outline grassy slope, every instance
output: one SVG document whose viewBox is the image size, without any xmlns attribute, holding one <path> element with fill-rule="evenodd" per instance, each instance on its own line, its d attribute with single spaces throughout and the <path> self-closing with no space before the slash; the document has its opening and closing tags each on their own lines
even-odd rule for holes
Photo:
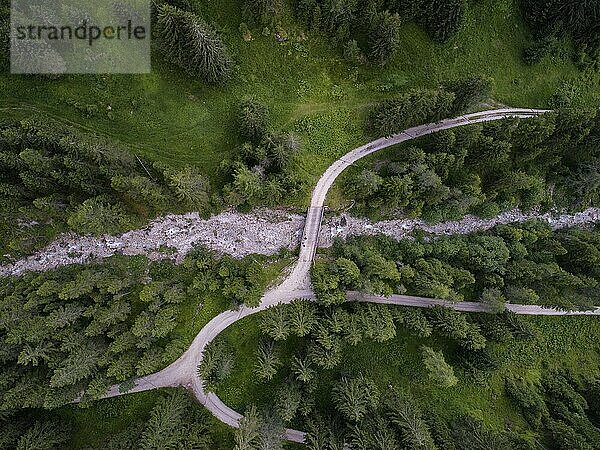
<svg viewBox="0 0 600 450">
<path fill-rule="evenodd" d="M 361 127 L 361 110 L 371 101 L 385 95 L 419 86 L 434 86 L 442 80 L 472 73 L 484 73 L 494 78 L 496 87 L 494 98 L 501 103 L 523 106 L 543 106 L 564 80 L 575 80 L 581 91 L 580 103 L 591 104 L 598 101 L 597 77 L 579 73 L 566 58 L 547 59 L 533 68 L 523 65 L 520 54 L 529 39 L 513 0 L 485 1 L 470 7 L 464 28 L 456 38 L 443 45 L 433 44 L 416 25 L 406 25 L 402 31 L 402 45 L 397 57 L 387 68 L 371 67 L 353 68 L 342 61 L 337 50 L 331 47 L 326 36 L 310 33 L 303 36 L 302 28 L 292 20 L 290 6 L 285 6 L 281 19 L 282 28 L 290 35 L 290 42 L 278 44 L 271 33 L 266 36 L 254 28 L 252 42 L 242 40 L 239 0 L 192 0 L 203 16 L 219 25 L 237 65 L 233 81 L 224 87 L 208 87 L 162 64 L 159 54 L 153 54 L 154 73 L 147 75 L 65 76 L 58 80 L 6 75 L 0 75 L 0 116 L 28 115 L 34 110 L 60 118 L 128 143 L 139 154 L 176 165 L 193 164 L 204 170 L 218 182 L 224 181 L 215 169 L 238 143 L 233 123 L 233 110 L 240 97 L 252 94 L 264 100 L 272 110 L 274 128 L 300 131 L 307 144 L 297 169 L 312 181 L 331 160 L 365 140 Z M 75 103 L 97 107 L 97 113 L 88 117 Z M 294 201 L 300 204 L 305 198 Z"/>
<path fill-rule="evenodd" d="M 443 389 L 427 381 L 419 351 L 420 345 L 428 345 L 443 350 L 447 360 L 452 363 L 455 345 L 438 336 L 427 339 L 420 339 L 400 327 L 396 338 L 385 343 L 365 342 L 355 347 L 347 347 L 342 358 L 342 363 L 336 370 L 320 372 L 319 379 L 318 401 L 324 409 L 333 407 L 328 402 L 331 381 L 339 379 L 341 375 L 352 376 L 361 373 L 374 379 L 382 390 L 391 385 L 410 389 L 425 408 L 449 419 L 461 412 L 468 412 L 480 418 L 491 427 L 502 429 L 507 422 L 522 428 L 526 426 L 518 411 L 505 395 L 503 387 L 503 376 L 510 373 L 522 375 L 529 379 L 539 379 L 542 370 L 558 368 L 568 369 L 582 377 L 600 376 L 600 325 L 594 317 L 524 317 L 539 333 L 534 341 L 512 341 L 506 344 L 488 344 L 504 364 L 490 376 L 484 376 L 472 379 L 455 366 L 459 382 L 458 386 L 448 389 Z M 250 404 L 266 405 L 275 398 L 276 387 L 289 373 L 284 365 L 272 382 L 260 383 L 253 374 L 254 354 L 260 334 L 258 328 L 260 317 L 252 316 L 233 325 L 218 339 L 225 339 L 236 351 L 236 366 L 232 375 L 218 392 L 224 402 L 235 409 L 242 411 Z M 293 338 L 280 346 L 284 361 L 289 361 L 295 345 Z"/>
</svg>

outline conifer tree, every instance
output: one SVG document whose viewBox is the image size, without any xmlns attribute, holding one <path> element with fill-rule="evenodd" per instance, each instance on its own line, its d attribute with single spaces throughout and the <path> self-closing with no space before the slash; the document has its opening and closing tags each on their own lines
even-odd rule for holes
<svg viewBox="0 0 600 450">
<path fill-rule="evenodd" d="M 388 11 L 383 11 L 379 16 L 370 35 L 371 56 L 373 60 L 384 66 L 396 52 L 400 43 L 400 32 L 401 20 L 398 14 L 392 14 Z"/>
<path fill-rule="evenodd" d="M 231 77 L 232 62 L 221 39 L 212 27 L 194 14 L 163 3 L 158 9 L 157 21 L 156 26 L 161 49 L 166 59 L 182 68 L 191 76 L 196 76 L 209 83 L 223 83 Z"/>
</svg>

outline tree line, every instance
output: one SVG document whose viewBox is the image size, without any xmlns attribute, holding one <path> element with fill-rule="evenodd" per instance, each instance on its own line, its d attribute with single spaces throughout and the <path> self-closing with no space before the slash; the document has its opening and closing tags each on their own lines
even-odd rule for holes
<svg viewBox="0 0 600 450">
<path fill-rule="evenodd" d="M 369 111 L 366 126 L 368 131 L 378 136 L 389 136 L 410 127 L 438 120 L 463 113 L 474 107 L 489 96 L 492 90 L 492 80 L 482 76 L 474 75 L 472 76 L 443 83 L 438 89 L 415 89 L 394 98 L 384 100 L 373 105 Z"/>
<path fill-rule="evenodd" d="M 556 0 L 521 0 L 520 4 L 526 22 L 533 35 L 534 42 L 523 51 L 523 58 L 526 63 L 533 64 L 539 61 L 559 45 L 561 40 L 571 40 L 574 48 L 573 60 L 581 67 L 589 67 L 598 68 L 600 61 L 600 5 L 596 0 L 584 1 Z"/>
<path fill-rule="evenodd" d="M 524 210 L 560 208 L 576 210 L 600 204 L 600 155 L 596 142 L 600 136 L 600 117 L 595 110 L 567 109 L 530 119 L 510 119 L 501 123 L 482 124 L 442 131 L 402 146 L 388 158 L 378 161 L 375 169 L 368 166 L 347 176 L 344 185 L 349 198 L 356 200 L 358 209 L 386 216 L 400 211 L 410 217 L 420 217 L 433 222 L 459 219 L 470 213 L 489 218 L 502 211 L 518 207 Z M 436 105 L 449 103 L 449 97 L 439 92 L 423 95 L 415 91 L 394 100 L 386 101 L 374 108 L 371 122 L 380 135 L 389 135 L 418 123 L 443 117 Z"/>
<path fill-rule="evenodd" d="M 97 235 L 115 233 L 140 225 L 142 221 L 162 213 L 183 211 L 191 209 L 206 213 L 210 210 L 212 190 L 208 178 L 193 167 L 177 169 L 157 163 L 148 162 L 112 142 L 82 133 L 46 120 L 33 118 L 14 123 L 0 123 L 0 229 L 3 235 L 3 254 L 10 251 L 14 256 L 40 248 L 59 232 L 71 230 L 81 233 Z"/>
<path fill-rule="evenodd" d="M 339 47 L 343 49 L 345 58 L 354 63 L 360 63 L 368 60 L 381 65 L 386 65 L 393 57 L 400 46 L 400 30 L 403 25 L 410 22 L 416 22 L 423 27 L 429 36 L 436 42 L 446 42 L 458 32 L 462 25 L 467 6 L 466 0 L 420 0 L 414 1 L 392 0 L 297 0 L 296 5 L 296 15 L 309 29 L 322 31 L 328 33 Z M 254 0 L 258 3 L 265 3 L 267 0 Z"/>
</svg>

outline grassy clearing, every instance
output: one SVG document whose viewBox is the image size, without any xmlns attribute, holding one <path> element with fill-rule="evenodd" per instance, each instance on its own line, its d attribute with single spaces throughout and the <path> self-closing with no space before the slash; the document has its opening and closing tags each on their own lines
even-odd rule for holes
<svg viewBox="0 0 600 450">
<path fill-rule="evenodd" d="M 532 68 L 521 63 L 521 50 L 530 40 L 514 0 L 486 1 L 470 5 L 464 27 L 456 37 L 445 45 L 433 44 L 417 26 L 409 24 L 402 28 L 402 49 L 386 69 L 375 66 L 355 68 L 343 61 L 326 36 L 306 32 L 293 18 L 291 6 L 285 1 L 279 25 L 291 39 L 279 44 L 274 37 L 274 29 L 265 34 L 259 29 L 252 29 L 252 41 L 245 42 L 239 26 L 242 20 L 239 0 L 191 0 L 200 14 L 218 25 L 237 64 L 233 81 L 225 86 L 206 86 L 165 65 L 157 52 L 153 54 L 153 73 L 148 75 L 64 76 L 57 80 L 0 74 L 0 116 L 28 115 L 34 112 L 50 115 L 122 141 L 142 156 L 178 166 L 193 165 L 202 169 L 217 183 L 223 182 L 223 176 L 217 169 L 221 160 L 230 156 L 238 142 L 233 117 L 235 106 L 240 98 L 250 94 L 263 99 L 271 109 L 273 126 L 278 129 L 299 131 L 306 143 L 305 149 L 298 159 L 298 168 L 312 183 L 332 159 L 364 141 L 361 112 L 373 100 L 415 87 L 436 86 L 440 81 L 473 73 L 487 74 L 495 80 L 494 99 L 501 103 L 522 106 L 545 106 L 550 96 L 565 82 L 573 89 L 578 104 L 591 105 L 600 102 L 599 75 L 578 72 L 567 55 L 549 57 Z M 307 202 L 305 197 L 290 200 L 299 204 Z"/>
<path fill-rule="evenodd" d="M 504 377 L 509 374 L 517 374 L 529 379 L 539 379 L 542 372 L 554 369 L 567 370 L 582 379 L 600 376 L 600 325 L 594 317 L 523 317 L 536 331 L 536 338 L 530 341 L 510 341 L 502 344 L 487 342 L 502 365 L 490 374 L 471 376 L 456 366 L 456 345 L 434 333 L 431 338 L 421 339 L 399 326 L 396 338 L 384 343 L 364 342 L 355 347 L 345 346 L 341 365 L 335 370 L 318 372 L 319 385 L 316 396 L 319 409 L 325 411 L 333 407 L 330 401 L 331 383 L 343 376 L 363 375 L 372 378 L 383 391 L 390 385 L 409 389 L 426 410 L 448 419 L 467 412 L 483 420 L 489 426 L 501 431 L 506 424 L 527 430 L 526 423 L 504 392 Z M 250 404 L 267 405 L 276 399 L 277 386 L 289 375 L 289 361 L 298 343 L 296 339 L 289 339 L 278 345 L 285 365 L 271 382 L 260 383 L 252 372 L 255 352 L 260 335 L 258 327 L 260 316 L 252 316 L 233 325 L 218 338 L 226 340 L 236 351 L 236 364 L 233 374 L 217 392 L 224 402 L 238 411 L 242 411 Z M 423 344 L 443 351 L 448 362 L 454 365 L 459 382 L 456 387 L 445 389 L 430 382 L 426 377 L 419 350 Z M 293 426 L 302 427 L 302 422 L 293 422 Z"/>
</svg>

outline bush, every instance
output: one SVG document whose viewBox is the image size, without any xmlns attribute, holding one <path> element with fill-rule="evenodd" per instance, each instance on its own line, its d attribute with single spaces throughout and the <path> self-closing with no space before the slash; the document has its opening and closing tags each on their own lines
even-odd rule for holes
<svg viewBox="0 0 600 450">
<path fill-rule="evenodd" d="M 528 65 L 533 65 L 539 62 L 549 52 L 551 44 L 550 40 L 546 39 L 546 40 L 537 41 L 532 44 L 523 50 L 523 61 Z"/>
<path fill-rule="evenodd" d="M 457 33 L 461 26 L 463 21 L 466 8 L 466 0 L 428 0 L 428 4 L 426 7 L 426 15 L 424 21 L 425 28 L 430 37 L 434 40 L 440 42 L 445 42 Z"/>
<path fill-rule="evenodd" d="M 345 44 L 343 50 L 344 58 L 349 62 L 356 64 L 362 63 L 363 55 L 358 45 L 356 40 L 352 39 Z"/>
<path fill-rule="evenodd" d="M 259 143 L 264 138 L 267 133 L 268 121 L 268 110 L 266 106 L 255 99 L 248 98 L 241 101 L 238 110 L 238 128 L 240 136 L 245 140 L 255 143 Z"/>
<path fill-rule="evenodd" d="M 489 78 L 482 76 L 471 76 L 465 79 L 457 80 L 449 83 L 445 86 L 447 90 L 454 93 L 455 97 L 452 108 L 452 112 L 456 114 L 469 110 L 490 96 L 492 89 L 492 84 Z"/>
</svg>

